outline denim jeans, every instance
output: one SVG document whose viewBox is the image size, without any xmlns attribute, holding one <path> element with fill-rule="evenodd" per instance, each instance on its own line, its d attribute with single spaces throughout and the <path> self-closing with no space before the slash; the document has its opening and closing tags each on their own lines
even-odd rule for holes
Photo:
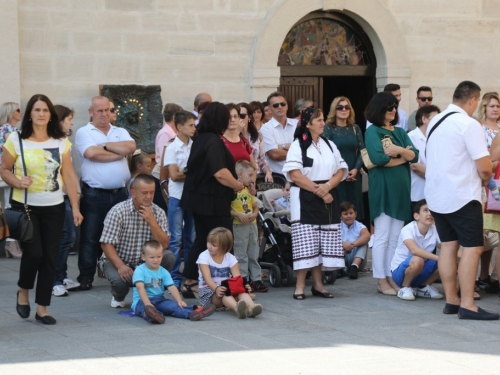
<svg viewBox="0 0 500 375">
<path fill-rule="evenodd" d="M 347 253 L 345 257 L 346 261 L 347 268 L 349 269 L 349 268 L 353 263 L 355 258 L 359 258 L 363 259 L 363 261 L 360 267 L 361 268 L 363 267 L 366 262 L 365 262 L 367 250 L 367 245 L 362 245 L 364 246 L 355 247 L 351 252 Z"/>
<path fill-rule="evenodd" d="M 71 247 L 75 241 L 76 237 L 75 225 L 74 225 L 71 206 L 68 196 L 65 195 L 64 198 L 65 209 L 63 231 L 60 244 L 58 258 L 56 267 L 54 285 L 62 285 L 64 280 L 67 276 L 67 263 L 68 255 L 70 251 Z"/>
<path fill-rule="evenodd" d="M 182 281 L 182 275 L 179 270 L 181 263 L 180 250 L 183 249 L 184 253 L 184 265 L 187 261 L 189 252 L 193 244 L 195 238 L 194 221 L 192 212 L 187 211 L 180 207 L 180 200 L 172 197 L 169 198 L 168 217 L 169 230 L 171 235 L 170 239 L 169 248 L 172 251 L 176 258 L 174 266 L 171 273 L 172 278 L 176 286 L 179 287 Z"/>
<path fill-rule="evenodd" d="M 103 229 L 103 223 L 106 216 L 110 209 L 115 205 L 127 199 L 127 192 L 125 187 L 115 193 L 98 190 L 82 185 L 82 197 L 80 205 L 80 210 L 84 218 L 81 228 L 81 233 L 80 246 L 78 256 L 78 265 L 80 273 L 78 277 L 79 282 L 93 281 L 96 270 L 97 260 L 102 251 L 99 242 Z"/>
<path fill-rule="evenodd" d="M 163 296 L 157 296 L 150 299 L 151 304 L 163 315 L 186 319 L 190 316 L 188 315 L 197 307 L 193 305 L 189 305 L 184 308 L 179 307 L 179 305 L 175 301 L 167 299 Z M 136 304 L 134 314 L 143 318 L 148 321 L 151 321 L 149 317 L 146 314 L 144 310 L 145 307 L 141 299 Z"/>
</svg>

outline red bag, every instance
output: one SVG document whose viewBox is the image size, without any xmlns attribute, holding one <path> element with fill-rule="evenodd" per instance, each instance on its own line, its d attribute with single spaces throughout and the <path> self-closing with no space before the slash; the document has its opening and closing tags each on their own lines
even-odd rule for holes
<svg viewBox="0 0 500 375">
<path fill-rule="evenodd" d="M 222 286 L 226 287 L 225 295 L 227 296 L 234 295 L 232 296 L 237 295 L 242 293 L 246 293 L 248 292 L 246 288 L 245 289 L 246 280 L 240 275 L 241 276 L 234 277 L 224 280 L 221 282 L 221 286 Z"/>
<path fill-rule="evenodd" d="M 487 196 L 487 200 L 485 206 L 484 213 L 495 214 L 500 214 L 500 201 L 495 200 L 492 195 L 490 190 L 488 188 L 484 188 L 486 189 Z M 498 187 L 500 184 L 500 163 L 498 163 L 497 166 L 494 177 L 495 181 Z"/>
</svg>

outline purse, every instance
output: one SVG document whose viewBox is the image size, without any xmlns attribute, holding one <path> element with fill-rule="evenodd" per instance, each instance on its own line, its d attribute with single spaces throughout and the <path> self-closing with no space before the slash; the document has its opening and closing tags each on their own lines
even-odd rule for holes
<svg viewBox="0 0 500 375">
<path fill-rule="evenodd" d="M 240 276 L 229 278 L 221 282 L 221 286 L 227 287 L 226 288 L 225 294 L 226 296 L 237 295 L 242 293 L 246 293 L 248 292 L 246 288 L 245 289 L 246 280 L 240 274 Z"/>
<path fill-rule="evenodd" d="M 8 208 L 4 211 L 10 233 L 9 237 L 24 242 L 33 242 L 33 224 L 31 220 L 29 212 L 30 212 L 27 202 L 27 189 L 25 189 L 24 210 L 19 210 L 12 207 Z M 22 140 L 19 131 L 18 133 L 23 170 L 24 176 L 27 176 Z"/>
<path fill-rule="evenodd" d="M 360 150 L 363 162 L 367 170 L 373 169 L 373 168 L 377 166 L 371 162 L 368 152 L 366 148 Z M 390 136 L 386 135 L 381 139 L 382 146 L 384 147 L 393 144 L 393 143 Z"/>
</svg>

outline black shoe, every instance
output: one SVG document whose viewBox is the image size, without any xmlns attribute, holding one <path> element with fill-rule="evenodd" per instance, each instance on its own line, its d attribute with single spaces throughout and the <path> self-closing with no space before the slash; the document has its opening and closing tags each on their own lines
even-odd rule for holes
<svg viewBox="0 0 500 375">
<path fill-rule="evenodd" d="M 349 270 L 349 278 L 352 279 L 357 279 L 358 277 L 359 269 L 357 266 L 353 265 L 352 264 Z"/>
<path fill-rule="evenodd" d="M 92 282 L 89 280 L 83 280 L 80 282 L 80 286 L 76 289 L 79 290 L 86 291 L 92 289 Z"/>
<path fill-rule="evenodd" d="M 19 304 L 18 300 L 19 296 L 19 291 L 17 292 L 16 305 L 16 310 L 20 317 L 24 319 L 28 318 L 30 314 L 30 305 L 23 305 Z"/>
<path fill-rule="evenodd" d="M 494 294 L 498 294 L 500 292 L 500 288 L 499 281 L 497 280 L 492 280 L 489 274 L 486 278 L 482 279 L 478 279 L 476 282 L 476 286 L 483 290 L 484 290 L 488 293 Z"/>
<path fill-rule="evenodd" d="M 328 292 L 321 292 L 317 290 L 313 287 L 311 287 L 311 291 L 313 296 L 316 296 L 324 298 L 334 298 L 334 295 L 331 293 L 327 291 Z"/>
<path fill-rule="evenodd" d="M 35 317 L 36 321 L 38 321 L 45 325 L 52 325 L 56 324 L 56 320 L 51 316 L 50 315 L 46 315 L 42 317 L 37 314 L 39 313 L 36 313 Z"/>
<path fill-rule="evenodd" d="M 461 305 L 457 305 L 446 303 L 444 308 L 443 311 L 444 314 L 457 314 L 459 310 L 460 306 Z"/>
<path fill-rule="evenodd" d="M 460 307 L 458 313 L 458 318 L 460 319 L 477 320 L 498 320 L 500 319 L 500 315 L 496 313 L 490 313 L 486 311 L 479 307 L 477 312 Z"/>
<path fill-rule="evenodd" d="M 252 282 L 251 281 L 250 285 L 253 291 L 261 293 L 265 293 L 268 292 L 269 288 L 260 280 Z"/>
</svg>

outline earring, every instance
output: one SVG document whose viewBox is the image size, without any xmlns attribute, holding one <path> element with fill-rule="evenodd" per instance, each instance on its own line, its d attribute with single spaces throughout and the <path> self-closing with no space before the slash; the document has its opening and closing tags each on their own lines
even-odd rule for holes
<svg viewBox="0 0 500 375">
<path fill-rule="evenodd" d="M 30 121 L 32 121 L 31 117 L 29 120 Z"/>
</svg>

